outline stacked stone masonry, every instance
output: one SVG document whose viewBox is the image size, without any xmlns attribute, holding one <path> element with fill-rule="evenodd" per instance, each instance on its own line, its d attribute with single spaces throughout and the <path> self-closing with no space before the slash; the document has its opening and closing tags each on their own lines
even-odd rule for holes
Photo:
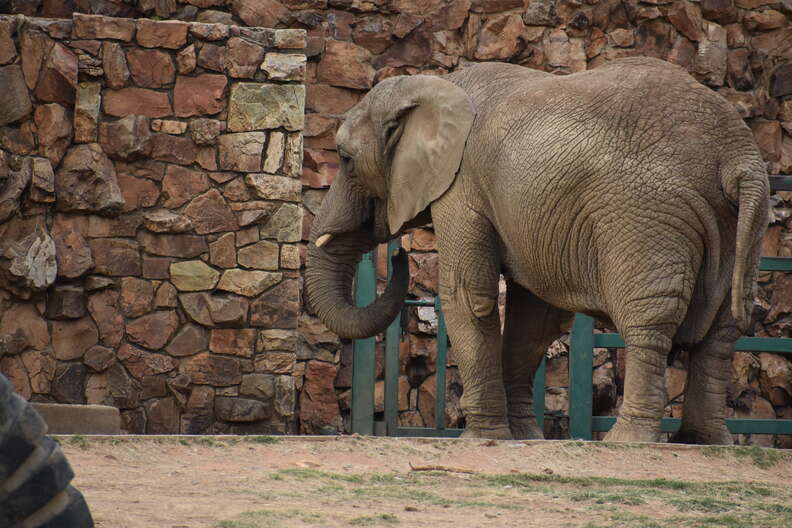
<svg viewBox="0 0 792 528">
<path fill-rule="evenodd" d="M 305 144 L 305 161 L 302 173 L 304 213 L 302 238 L 304 244 L 315 213 L 339 168 L 333 137 L 344 115 L 377 81 L 398 74 L 443 74 L 477 61 L 502 60 L 562 75 L 593 68 L 620 56 L 648 55 L 678 64 L 733 103 L 753 131 L 772 173 L 792 174 L 792 3 L 776 0 L 183 0 L 5 0 L 5 11 L 32 15 L 69 18 L 73 11 L 119 17 L 158 17 L 201 22 L 304 29 L 307 33 Z M 328 432 L 348 427 L 351 378 L 351 346 L 328 332 L 306 309 L 300 314 L 294 372 L 301 432 Z M 404 425 L 419 426 L 433 423 L 436 319 L 431 309 L 411 309 L 408 327 L 401 344 L 400 419 Z M 729 403 L 732 414 L 743 417 L 792 417 L 792 364 L 780 355 L 737 353 Z M 792 275 L 764 273 L 756 302 L 756 335 L 792 336 Z M 402 244 L 410 250 L 412 277 L 410 293 L 415 298 L 431 298 L 437 291 L 437 259 L 430 227 L 405 236 Z M 595 413 L 615 414 L 620 402 L 624 370 L 622 351 L 599 350 L 594 360 Z M 773 199 L 772 225 L 765 241 L 764 255 L 792 256 L 792 195 L 779 192 Z M 547 404 L 549 412 L 563 413 L 567 406 L 566 354 L 569 340 L 565 337 L 549 349 Z M 463 424 L 459 404 L 461 389 L 451 350 L 448 378 L 447 425 Z M 668 371 L 670 414 L 678 415 L 685 354 Z M 791 446 L 790 438 L 756 437 L 742 441 Z M 211 47 L 200 59 L 204 64 L 221 60 Z M 383 381 L 376 386 L 378 412 L 382 410 Z M 378 347 L 378 375 L 382 377 L 382 343 Z M 386 262 L 381 254 L 378 268 L 383 275 Z M 547 429 L 553 436 L 564 431 Z"/>
<path fill-rule="evenodd" d="M 0 16 L 0 177 L 5 182 L 0 197 L 0 367 L 23 396 L 38 401 L 105 404 L 120 407 L 124 431 L 135 433 L 284 433 L 296 430 L 294 371 L 300 298 L 301 181 L 306 36 L 303 30 L 250 28 L 193 22 L 116 18 L 75 13 L 69 20 Z"/>
</svg>

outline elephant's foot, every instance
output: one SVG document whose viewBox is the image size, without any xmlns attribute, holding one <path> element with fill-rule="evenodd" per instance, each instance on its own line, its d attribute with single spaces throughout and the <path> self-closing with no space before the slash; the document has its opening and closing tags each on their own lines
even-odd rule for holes
<svg viewBox="0 0 792 528">
<path fill-rule="evenodd" d="M 695 429 L 691 427 L 685 427 L 683 422 L 683 427 L 670 438 L 669 442 L 688 444 L 715 445 L 734 445 L 734 438 L 724 423 L 721 427 L 702 429 Z"/>
<path fill-rule="evenodd" d="M 482 427 L 467 427 L 460 437 L 461 438 L 476 438 L 502 440 L 510 440 L 514 438 L 509 427 L 505 425 L 501 427 L 486 428 Z"/>
<path fill-rule="evenodd" d="M 616 423 L 604 438 L 605 442 L 660 442 L 661 438 L 661 434 L 659 421 L 645 419 L 631 420 L 624 417 L 619 417 Z"/>
<path fill-rule="evenodd" d="M 515 420 L 517 419 L 510 419 L 510 428 L 512 435 L 515 440 L 539 440 L 544 439 L 543 431 L 539 428 L 534 418 L 530 416 L 530 418 Z"/>
</svg>

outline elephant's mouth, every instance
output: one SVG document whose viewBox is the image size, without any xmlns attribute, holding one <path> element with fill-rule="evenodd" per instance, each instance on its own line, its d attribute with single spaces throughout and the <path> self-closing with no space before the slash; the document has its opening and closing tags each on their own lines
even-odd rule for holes
<svg viewBox="0 0 792 528">
<path fill-rule="evenodd" d="M 370 235 L 370 240 L 361 240 L 361 242 L 371 245 L 385 243 L 399 234 L 391 236 L 389 229 L 385 204 L 380 199 L 371 199 L 369 207 L 369 213 L 366 219 L 360 227 L 352 232 L 357 236 L 364 234 Z M 316 248 L 326 248 L 331 242 L 348 233 L 349 232 L 336 232 L 329 228 L 316 238 L 315 242 Z M 362 238 L 369 238 L 365 236 Z"/>
</svg>

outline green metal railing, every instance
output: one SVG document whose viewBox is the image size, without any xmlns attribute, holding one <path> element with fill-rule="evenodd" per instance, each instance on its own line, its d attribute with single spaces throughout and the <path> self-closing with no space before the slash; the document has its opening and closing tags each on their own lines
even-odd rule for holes
<svg viewBox="0 0 792 528">
<path fill-rule="evenodd" d="M 399 425 L 398 390 L 400 369 L 399 344 L 401 337 L 401 317 L 397 317 L 385 332 L 385 370 L 384 411 L 382 419 L 376 419 L 374 389 L 376 372 L 375 337 L 355 341 L 353 353 L 352 410 L 352 433 L 386 436 L 457 437 L 463 429 L 445 428 L 445 403 L 448 338 L 439 296 L 432 300 L 406 300 L 407 306 L 434 306 L 438 317 L 436 375 L 435 427 L 403 427 Z M 591 440 L 593 432 L 609 431 L 617 417 L 592 415 L 593 399 L 592 377 L 594 348 L 622 348 L 626 345 L 619 334 L 594 334 L 594 319 L 583 314 L 576 314 L 570 337 L 569 370 L 569 430 L 571 438 Z M 775 419 L 727 419 L 728 429 L 735 434 L 792 434 L 792 420 Z M 376 273 L 373 252 L 364 256 L 358 267 L 355 296 L 357 305 L 364 306 L 376 299 Z M 742 337 L 736 344 L 737 351 L 767 352 L 792 355 L 792 338 L 770 338 Z M 535 376 L 534 385 L 534 408 L 539 426 L 543 428 L 545 388 L 545 361 L 543 360 Z M 759 270 L 766 271 L 792 272 L 792 257 L 762 257 Z M 792 176 L 770 176 L 772 191 L 792 191 Z M 663 432 L 674 432 L 680 427 L 681 419 L 663 418 L 661 425 Z M 388 245 L 389 255 L 399 247 L 399 241 L 391 241 Z M 389 258 L 388 276 L 391 271 Z"/>
</svg>

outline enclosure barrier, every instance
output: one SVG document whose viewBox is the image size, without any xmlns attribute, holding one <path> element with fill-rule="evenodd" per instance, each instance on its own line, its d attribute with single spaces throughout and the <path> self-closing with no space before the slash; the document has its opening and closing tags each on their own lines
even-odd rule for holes
<svg viewBox="0 0 792 528">
<path fill-rule="evenodd" d="M 435 427 L 400 427 L 398 415 L 399 345 L 401 334 L 401 316 L 397 317 L 385 331 L 384 408 L 384 420 L 376 420 L 374 390 L 376 372 L 375 337 L 354 341 L 351 418 L 352 433 L 381 436 L 432 437 L 457 437 L 464 430 L 445 427 L 445 403 L 448 338 L 439 295 L 433 300 L 406 300 L 406 306 L 434 306 L 438 317 L 436 372 Z M 592 415 L 593 395 L 592 377 L 594 348 L 625 348 L 621 335 L 614 333 L 594 333 L 594 319 L 584 314 L 576 314 L 570 336 L 569 369 L 569 432 L 571 438 L 591 440 L 594 432 L 609 431 L 617 417 Z M 732 434 L 792 434 L 792 419 L 726 419 L 727 426 Z M 364 256 L 358 267 L 355 290 L 356 305 L 364 307 L 376 299 L 376 273 L 373 252 Z M 792 338 L 773 338 L 743 337 L 736 342 L 736 351 L 765 352 L 792 355 Z M 540 429 L 544 426 L 545 360 L 543 359 L 535 376 L 533 389 L 534 409 Z M 763 257 L 760 262 L 760 271 L 792 272 L 792 257 Z M 771 191 L 792 191 L 792 176 L 770 176 Z M 661 424 L 662 432 L 676 432 L 682 421 L 676 418 L 663 418 Z M 399 240 L 388 243 L 388 251 L 391 255 L 399 246 Z M 388 258 L 388 276 L 392 272 Z"/>
</svg>

